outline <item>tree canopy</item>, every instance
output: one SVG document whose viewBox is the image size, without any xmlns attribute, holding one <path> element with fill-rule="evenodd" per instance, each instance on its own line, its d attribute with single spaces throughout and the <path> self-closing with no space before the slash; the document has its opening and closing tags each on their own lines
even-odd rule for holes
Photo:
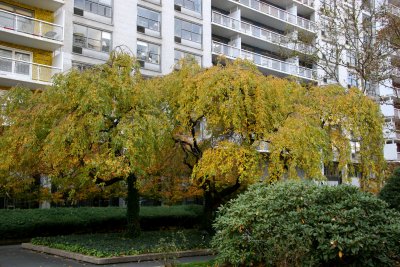
<svg viewBox="0 0 400 267">
<path fill-rule="evenodd" d="M 146 88 L 133 58 L 126 54 L 114 52 L 107 63 L 82 72 L 74 70 L 54 78 L 54 85 L 40 92 L 32 92 L 23 88 L 16 88 L 9 91 L 3 99 L 4 108 L 2 117 L 6 126 L 0 139 L 1 156 L 4 160 L 0 164 L 0 169 L 8 171 L 12 175 L 44 175 L 49 177 L 54 184 L 67 184 L 71 181 L 78 185 L 90 182 L 106 185 L 129 178 L 128 187 L 132 186 L 132 190 L 139 188 L 141 177 L 145 177 L 146 170 L 158 160 L 156 155 L 161 149 L 168 126 L 163 119 L 163 113 L 155 96 L 158 95 L 150 88 Z M 135 204 L 135 212 L 138 217 L 138 203 Z M 138 226 L 138 218 L 133 222 Z"/>
<path fill-rule="evenodd" d="M 206 212 L 210 215 L 222 203 L 251 184 L 261 180 L 269 183 L 285 179 L 324 179 L 322 166 L 335 160 L 346 179 L 353 170 L 354 163 L 361 176 L 361 188 L 368 190 L 369 180 L 379 178 L 384 164 L 382 127 L 383 121 L 378 105 L 355 88 L 348 89 L 337 86 L 320 87 L 300 84 L 297 80 L 263 76 L 250 62 L 239 60 L 231 62 L 225 60 L 213 67 L 202 69 L 190 60 L 182 62 L 180 69 L 166 76 L 146 80 L 141 77 L 133 59 L 126 54 L 113 54 L 107 63 L 83 72 L 73 71 L 56 77 L 53 86 L 41 92 L 34 93 L 22 88 L 16 88 L 8 92 L 3 99 L 2 121 L 4 126 L 0 139 L 0 155 L 4 159 L 0 164 L 0 171 L 11 176 L 33 176 L 47 175 L 56 184 L 67 186 L 92 183 L 107 185 L 126 179 L 128 187 L 128 215 L 133 210 L 135 215 L 128 220 L 138 229 L 138 189 L 145 188 L 153 194 L 172 199 L 189 191 L 198 196 L 198 187 L 204 192 Z"/>
<path fill-rule="evenodd" d="M 322 165 L 336 161 L 346 180 L 354 171 L 354 163 L 361 174 L 361 186 L 367 191 L 370 178 L 380 176 L 384 164 L 383 155 L 382 118 L 378 105 L 356 88 L 347 89 L 336 85 L 324 87 L 302 85 L 295 80 L 267 77 L 258 71 L 255 66 L 246 61 L 238 60 L 232 63 L 227 61 L 207 69 L 201 69 L 190 62 L 184 62 L 177 71 L 159 80 L 159 84 L 163 89 L 173 125 L 172 137 L 185 153 L 184 163 L 192 170 L 192 182 L 205 190 L 205 199 L 211 199 L 209 205 L 215 209 L 223 201 L 250 184 L 261 180 L 269 182 L 285 179 L 298 179 L 299 177 L 311 179 L 324 179 Z M 266 153 L 259 153 L 261 146 Z M 356 158 L 351 158 L 352 152 Z"/>
</svg>

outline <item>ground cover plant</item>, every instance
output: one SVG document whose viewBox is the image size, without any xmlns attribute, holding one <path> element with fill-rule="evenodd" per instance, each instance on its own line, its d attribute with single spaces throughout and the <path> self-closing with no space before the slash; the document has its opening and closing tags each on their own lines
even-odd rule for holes
<svg viewBox="0 0 400 267">
<path fill-rule="evenodd" d="M 197 230 L 171 230 L 167 231 L 152 231 L 144 232 L 138 237 L 132 238 L 128 238 L 122 233 L 95 234 L 75 235 L 48 237 L 43 237 L 33 238 L 31 242 L 37 245 L 42 245 L 50 247 L 79 253 L 99 257 L 106 257 L 130 255 L 135 255 L 149 253 L 171 252 L 203 248 L 208 248 L 210 239 L 209 235 Z"/>
<path fill-rule="evenodd" d="M 126 226 L 126 209 L 117 207 L 98 207 L 94 208 L 82 207 L 80 208 L 61 208 L 41 209 L 19 210 L 0 210 L 0 240 L 26 238 L 41 236 L 66 234 L 77 233 L 104 232 L 124 229 Z M 190 227 L 196 225 L 200 220 L 202 212 L 202 206 L 198 205 L 182 205 L 178 206 L 141 207 L 140 217 L 144 228 L 153 230 L 161 228 L 174 227 Z"/>
<path fill-rule="evenodd" d="M 216 267 L 220 266 L 214 261 L 216 260 L 209 260 L 211 261 L 201 262 L 185 263 L 178 264 L 177 266 L 180 267 Z"/>
<path fill-rule="evenodd" d="M 253 264 L 260 264 L 264 266 L 393 266 L 398 262 L 400 254 L 400 214 L 393 209 L 389 209 L 387 204 L 372 194 L 361 192 L 358 188 L 346 185 L 336 186 L 319 186 L 313 183 L 297 182 L 282 182 L 275 185 L 254 185 L 248 191 L 229 203 L 221 209 L 215 224 L 216 234 L 211 242 L 218 252 L 219 261 L 238 265 L 249 266 Z"/>
</svg>

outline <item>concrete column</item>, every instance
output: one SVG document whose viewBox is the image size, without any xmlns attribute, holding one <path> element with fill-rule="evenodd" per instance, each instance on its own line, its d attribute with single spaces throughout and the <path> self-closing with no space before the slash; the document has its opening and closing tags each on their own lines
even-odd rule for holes
<svg viewBox="0 0 400 267">
<path fill-rule="evenodd" d="M 45 176 L 41 176 L 40 179 L 40 186 L 43 188 L 47 188 L 51 193 L 51 179 L 49 177 Z M 40 209 L 49 209 L 51 206 L 50 202 L 48 201 L 40 201 L 39 206 Z"/>
</svg>

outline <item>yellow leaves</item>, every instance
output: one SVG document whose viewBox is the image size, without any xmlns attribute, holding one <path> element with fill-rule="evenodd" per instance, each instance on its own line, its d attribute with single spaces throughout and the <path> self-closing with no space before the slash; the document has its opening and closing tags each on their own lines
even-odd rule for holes
<svg viewBox="0 0 400 267">
<path fill-rule="evenodd" d="M 344 252 L 340 251 L 338 253 L 339 258 L 341 259 L 343 257 L 343 253 Z"/>
<path fill-rule="evenodd" d="M 225 187 L 233 185 L 239 181 L 243 185 L 254 183 L 261 178 L 260 161 L 260 156 L 258 152 L 251 148 L 249 148 L 227 141 L 221 141 L 217 147 L 206 150 L 199 162 L 195 167 L 192 174 L 193 181 L 196 185 L 201 186 L 207 181 L 211 181 L 217 189 L 221 189 Z"/>
</svg>

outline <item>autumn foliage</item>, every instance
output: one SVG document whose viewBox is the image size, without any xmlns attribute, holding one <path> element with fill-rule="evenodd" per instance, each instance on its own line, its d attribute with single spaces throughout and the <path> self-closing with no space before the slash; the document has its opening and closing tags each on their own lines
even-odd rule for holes
<svg viewBox="0 0 400 267">
<path fill-rule="evenodd" d="M 367 191 L 370 179 L 379 180 L 383 164 L 382 148 L 383 144 L 382 129 L 383 122 L 378 105 L 355 88 L 303 86 L 297 80 L 263 76 L 255 66 L 246 61 L 226 62 L 207 69 L 202 69 L 190 60 L 181 62 L 180 70 L 163 77 L 143 79 L 134 60 L 129 55 L 114 53 L 107 63 L 82 72 L 74 71 L 56 77 L 53 86 L 41 92 L 33 93 L 23 88 L 11 89 L 3 99 L 2 121 L 3 129 L 0 139 L 0 170 L 4 175 L 3 180 L 18 176 L 29 178 L 44 175 L 50 178 L 57 190 L 81 198 L 80 194 L 93 194 L 100 189 L 123 180 L 127 184 L 119 188 L 128 191 L 127 196 L 130 210 L 135 210 L 135 216 L 130 219 L 138 227 L 138 206 L 139 194 L 156 197 L 168 204 L 189 197 L 205 196 L 206 217 L 210 221 L 216 208 L 249 185 L 258 181 L 269 183 L 284 179 L 296 179 L 300 177 L 315 180 L 323 180 L 322 164 L 337 161 L 345 180 L 352 175 L 354 162 L 361 176 L 361 187 Z M 351 143 L 356 143 L 357 161 L 351 158 Z M 262 153 L 258 152 L 261 146 L 265 148 Z"/>
</svg>

